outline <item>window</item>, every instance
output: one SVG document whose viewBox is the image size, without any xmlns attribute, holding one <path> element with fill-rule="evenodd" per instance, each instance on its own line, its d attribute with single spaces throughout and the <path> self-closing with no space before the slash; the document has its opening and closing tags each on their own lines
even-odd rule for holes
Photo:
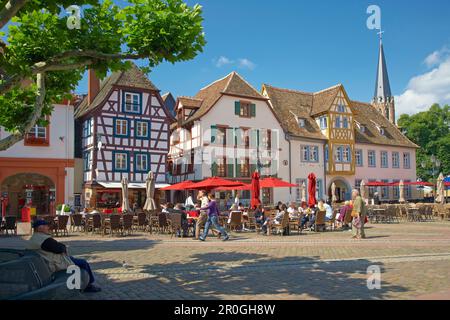
<svg viewBox="0 0 450 320">
<path fill-rule="evenodd" d="M 384 151 L 381 151 L 381 167 L 384 168 L 388 168 L 388 152 Z"/>
<path fill-rule="evenodd" d="M 348 123 L 348 119 L 345 115 L 345 117 L 343 117 L 343 128 L 348 128 L 349 127 Z"/>
<path fill-rule="evenodd" d="M 366 131 L 366 126 L 365 125 L 361 125 L 360 127 L 360 131 L 361 133 L 365 133 Z"/>
<path fill-rule="evenodd" d="M 355 188 L 359 190 L 360 189 L 362 180 L 360 179 L 355 179 Z"/>
<path fill-rule="evenodd" d="M 336 116 L 335 121 L 335 128 L 341 128 L 341 116 Z"/>
<path fill-rule="evenodd" d="M 92 118 L 83 122 L 83 137 L 86 138 L 91 136 L 93 131 L 93 118 Z"/>
<path fill-rule="evenodd" d="M 375 151 L 371 150 L 369 150 L 368 153 L 368 163 L 369 167 L 376 167 L 376 155 Z"/>
<path fill-rule="evenodd" d="M 322 183 L 322 179 L 317 179 L 316 184 L 316 196 L 318 200 L 323 199 L 323 192 Z"/>
<path fill-rule="evenodd" d="M 399 199 L 399 186 L 394 186 L 393 189 L 393 195 L 394 199 Z M 394 183 L 398 183 L 401 181 L 399 180 L 393 180 Z"/>
<path fill-rule="evenodd" d="M 226 163 L 225 158 L 217 158 L 213 164 L 212 167 L 212 176 L 225 177 L 226 177 Z"/>
<path fill-rule="evenodd" d="M 216 130 L 215 144 L 220 145 L 226 145 L 226 128 L 222 127 L 218 127 Z"/>
<path fill-rule="evenodd" d="M 128 120 L 126 119 L 114 119 L 114 134 L 117 136 L 128 136 Z"/>
<path fill-rule="evenodd" d="M 319 148 L 316 146 L 301 146 L 301 161 L 304 162 L 319 162 Z"/>
<path fill-rule="evenodd" d="M 369 198 L 373 198 L 376 190 L 376 187 L 370 187 L 368 188 L 369 194 Z M 371 179 L 368 180 L 370 184 L 370 182 L 374 182 L 377 180 Z"/>
<path fill-rule="evenodd" d="M 306 120 L 303 118 L 299 118 L 298 120 L 298 124 L 300 128 L 305 128 L 306 124 Z"/>
<path fill-rule="evenodd" d="M 310 149 L 309 160 L 311 162 L 319 162 L 319 151 L 317 146 L 310 146 L 309 149 Z"/>
<path fill-rule="evenodd" d="M 343 113 L 347 112 L 346 111 L 346 109 L 345 105 L 343 105 L 339 104 L 338 107 L 338 112 Z"/>
<path fill-rule="evenodd" d="M 320 127 L 323 131 L 323 129 L 327 129 L 328 125 L 327 121 L 327 117 L 325 116 L 323 116 L 319 118 L 320 120 L 319 119 L 320 123 Z"/>
<path fill-rule="evenodd" d="M 301 203 L 302 199 L 301 188 L 304 183 L 305 185 L 305 193 L 306 199 L 305 199 L 307 202 L 308 194 L 307 183 L 307 179 L 296 179 L 295 182 L 298 186 L 296 189 L 296 201 L 299 203 Z"/>
<path fill-rule="evenodd" d="M 271 130 L 261 130 L 261 146 L 263 150 L 271 150 Z"/>
<path fill-rule="evenodd" d="M 351 161 L 351 151 L 349 146 L 345 146 L 341 148 L 343 148 L 343 153 L 342 162 L 346 163 L 350 163 Z"/>
<path fill-rule="evenodd" d="M 148 159 L 148 154 L 136 153 L 135 156 L 135 171 L 140 172 L 146 172 L 149 170 Z"/>
<path fill-rule="evenodd" d="M 381 188 L 381 198 L 384 199 L 389 199 L 389 188 L 388 186 L 384 186 L 382 187 Z M 389 183 L 389 180 L 381 180 L 381 182 L 385 183 Z"/>
<path fill-rule="evenodd" d="M 236 175 L 237 178 L 242 177 L 250 177 L 250 162 L 249 158 L 242 158 L 237 160 L 237 164 L 236 169 L 237 170 Z"/>
<path fill-rule="evenodd" d="M 403 165 L 404 169 L 410 169 L 410 153 L 403 153 Z"/>
<path fill-rule="evenodd" d="M 36 125 L 29 131 L 28 136 L 29 138 L 34 139 L 44 139 L 44 141 L 47 137 L 46 132 L 46 127 L 44 126 Z"/>
<path fill-rule="evenodd" d="M 240 101 L 236 101 L 235 104 L 235 115 L 236 115 L 240 117 L 244 117 L 248 118 L 257 116 L 256 115 L 256 105 L 249 102 Z"/>
<path fill-rule="evenodd" d="M 393 152 L 392 155 L 392 167 L 394 168 L 398 168 L 400 167 L 399 160 L 399 153 L 397 152 Z"/>
<path fill-rule="evenodd" d="M 308 162 L 309 160 L 309 156 L 308 154 L 309 150 L 308 146 L 302 146 L 301 149 L 301 156 L 302 162 Z"/>
<path fill-rule="evenodd" d="M 148 138 L 149 136 L 149 123 L 146 121 L 136 121 L 135 126 L 135 134 L 137 138 Z"/>
<path fill-rule="evenodd" d="M 113 156 L 114 164 L 114 171 L 123 172 L 127 172 L 128 170 L 128 153 L 124 152 L 114 152 Z"/>
<path fill-rule="evenodd" d="M 405 183 L 404 189 L 405 191 L 405 198 L 407 199 L 411 199 L 412 195 L 412 190 L 411 185 L 407 184 L 408 183 L 412 181 L 410 180 L 406 180 L 404 181 Z"/>
<path fill-rule="evenodd" d="M 381 135 L 385 135 L 385 129 L 381 127 L 380 126 L 379 131 Z"/>
<path fill-rule="evenodd" d="M 25 137 L 24 142 L 25 145 L 42 146 L 48 146 L 49 144 L 49 134 L 48 130 L 49 130 L 48 126 L 34 125 L 36 126 L 32 127 Z"/>
<path fill-rule="evenodd" d="M 355 152 L 356 162 L 356 166 L 361 167 L 363 166 L 363 151 L 361 149 L 357 149 Z"/>
<path fill-rule="evenodd" d="M 89 151 L 85 152 L 84 151 L 83 158 L 83 168 L 85 172 L 88 171 L 90 171 L 92 167 L 92 163 L 91 152 Z"/>
<path fill-rule="evenodd" d="M 337 163 L 341 163 L 343 160 L 343 148 L 342 146 L 338 146 L 335 150 L 335 162 Z"/>
<path fill-rule="evenodd" d="M 141 103 L 142 97 L 140 93 L 125 92 L 124 94 L 123 103 L 123 112 L 132 113 L 141 113 Z"/>
<path fill-rule="evenodd" d="M 234 133 L 235 145 L 238 147 L 243 147 L 248 148 L 249 146 L 249 131 L 248 129 L 240 128 L 236 128 L 234 129 Z"/>
</svg>

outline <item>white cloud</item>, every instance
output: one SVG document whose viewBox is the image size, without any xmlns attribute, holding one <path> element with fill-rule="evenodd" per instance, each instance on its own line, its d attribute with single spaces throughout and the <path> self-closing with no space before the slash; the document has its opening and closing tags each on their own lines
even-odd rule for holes
<svg viewBox="0 0 450 320">
<path fill-rule="evenodd" d="M 235 61 L 231 60 L 228 58 L 224 56 L 222 56 L 216 61 L 215 65 L 219 68 L 225 65 L 233 64 L 234 62 Z"/>
<path fill-rule="evenodd" d="M 245 69 L 254 70 L 256 66 L 255 63 L 254 63 L 248 59 L 245 58 L 237 60 L 239 61 L 239 67 Z"/>
<path fill-rule="evenodd" d="M 236 60 L 231 59 L 225 56 L 221 56 L 217 59 L 214 59 L 213 62 L 217 68 L 221 68 L 221 67 L 229 65 L 231 66 L 235 66 L 242 69 L 254 70 L 256 68 L 256 64 L 250 60 L 246 58 L 240 58 Z"/>
<path fill-rule="evenodd" d="M 408 114 L 412 114 L 427 110 L 433 103 L 446 104 L 450 104 L 450 50 L 446 48 L 434 52 L 427 57 L 424 62 L 428 66 L 433 67 L 433 69 L 429 70 L 425 73 L 414 77 L 410 80 L 404 93 L 395 97 L 397 113 L 398 116 L 405 113 Z"/>
<path fill-rule="evenodd" d="M 445 47 L 441 49 L 436 51 L 435 51 L 428 56 L 426 58 L 424 61 L 425 64 L 430 68 L 438 65 L 443 62 L 444 59 L 449 56 L 450 50 L 448 47 Z"/>
</svg>

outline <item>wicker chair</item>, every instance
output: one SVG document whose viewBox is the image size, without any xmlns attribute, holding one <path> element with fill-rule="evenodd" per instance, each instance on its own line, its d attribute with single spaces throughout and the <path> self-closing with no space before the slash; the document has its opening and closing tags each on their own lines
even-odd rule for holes
<svg viewBox="0 0 450 320">
<path fill-rule="evenodd" d="M 247 215 L 248 219 L 245 223 L 245 227 L 250 230 L 255 230 L 257 229 L 257 225 L 255 216 L 255 212 L 253 210 L 249 210 Z"/>
<path fill-rule="evenodd" d="M 227 226 L 230 231 L 234 228 L 235 231 L 237 228 L 238 227 L 242 227 L 242 212 L 238 211 L 234 211 L 230 213 L 229 222 Z"/>
<path fill-rule="evenodd" d="M 182 225 L 182 217 L 181 213 L 172 213 L 171 215 L 170 213 L 170 218 L 168 221 L 168 229 L 171 235 L 171 239 L 176 233 L 176 232 L 180 232 L 180 233 L 183 238 Z"/>
<path fill-rule="evenodd" d="M 275 230 L 276 233 L 280 233 L 281 237 L 282 236 L 284 235 L 284 231 L 288 229 L 289 227 L 289 215 L 286 211 L 285 214 L 283 216 L 281 223 L 279 224 L 272 223 L 268 229 L 268 231 L 269 235 L 271 231 L 274 230 Z"/>
<path fill-rule="evenodd" d="M 103 231 L 103 235 L 105 235 L 108 230 L 111 237 L 114 233 L 118 233 L 122 235 L 123 231 L 122 226 L 120 221 L 121 215 L 117 214 L 114 214 L 110 215 L 109 220 L 105 220 L 104 222 Z"/>
<path fill-rule="evenodd" d="M 168 223 L 167 215 L 164 213 L 160 213 L 158 216 L 158 229 L 159 233 L 163 233 L 168 230 L 169 226 L 169 221 Z"/>
<path fill-rule="evenodd" d="M 133 228 L 133 222 L 134 216 L 131 214 L 124 214 L 123 217 L 122 234 L 123 233 L 127 232 L 128 235 L 132 234 Z"/>
<path fill-rule="evenodd" d="M 82 216 L 82 215 L 77 213 L 72 215 L 71 216 L 71 224 L 70 228 L 73 233 L 76 228 L 77 230 L 78 231 L 82 231 L 84 228 Z"/>
<path fill-rule="evenodd" d="M 58 218 L 55 228 L 55 233 L 58 237 L 60 232 L 64 235 L 68 236 L 68 234 L 67 225 L 69 220 L 69 216 L 65 215 L 59 215 Z"/>
<path fill-rule="evenodd" d="M 134 223 L 134 227 L 143 231 L 147 228 L 147 214 L 142 211 L 137 214 L 137 223 Z"/>
<path fill-rule="evenodd" d="M 320 228 L 325 231 L 326 229 L 326 223 L 325 221 L 326 211 L 318 211 L 316 214 L 315 224 L 314 229 L 315 232 L 318 232 Z"/>
<path fill-rule="evenodd" d="M 102 232 L 102 218 L 100 214 L 93 214 L 92 216 L 91 214 L 91 219 L 88 219 L 85 227 L 85 231 L 87 232 L 91 231 L 92 233 L 92 234 L 97 231 L 100 232 Z"/>
</svg>

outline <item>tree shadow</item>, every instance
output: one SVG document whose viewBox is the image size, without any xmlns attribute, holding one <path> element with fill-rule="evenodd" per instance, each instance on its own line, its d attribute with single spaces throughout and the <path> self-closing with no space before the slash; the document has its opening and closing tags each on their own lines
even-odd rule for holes
<svg viewBox="0 0 450 320">
<path fill-rule="evenodd" d="M 121 299 L 125 298 L 138 299 L 185 299 L 189 300 L 204 299 L 239 299 L 243 298 L 258 299 L 290 299 L 294 298 L 315 299 L 389 299 L 395 293 L 406 292 L 407 288 L 382 281 L 385 270 L 382 264 L 363 259 L 359 259 L 336 261 L 323 261 L 318 257 L 296 257 L 276 258 L 263 254 L 219 253 L 196 254 L 190 257 L 190 261 L 165 264 L 157 264 L 141 266 L 141 270 L 133 275 L 139 278 L 128 281 L 121 281 L 105 276 L 100 280 L 105 289 L 103 294 L 97 299 Z M 369 290 L 367 284 L 368 275 L 367 268 L 375 264 L 381 269 L 381 290 Z M 134 296 L 123 295 L 121 290 L 138 293 Z"/>
</svg>

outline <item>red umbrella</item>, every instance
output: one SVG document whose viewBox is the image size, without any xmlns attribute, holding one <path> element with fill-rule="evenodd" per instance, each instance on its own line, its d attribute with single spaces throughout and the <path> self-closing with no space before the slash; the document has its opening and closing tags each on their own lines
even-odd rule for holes
<svg viewBox="0 0 450 320">
<path fill-rule="evenodd" d="M 272 178 L 267 178 L 260 180 L 260 188 L 284 188 L 289 187 L 287 188 L 293 187 L 297 187 L 297 185 L 293 184 L 290 183 L 277 178 L 274 178 L 270 177 Z"/>
<path fill-rule="evenodd" d="M 252 176 L 251 189 L 251 208 L 255 208 L 261 204 L 260 197 L 260 176 L 258 172 L 256 171 L 255 171 Z"/>
<path fill-rule="evenodd" d="M 243 183 L 235 181 L 232 181 L 224 179 L 217 177 L 213 177 L 205 180 L 201 182 L 190 185 L 189 189 L 196 190 L 204 189 L 209 190 L 216 189 L 220 187 L 239 187 L 244 185 Z"/>
<path fill-rule="evenodd" d="M 245 184 L 241 186 L 223 187 L 219 187 L 214 189 L 214 190 L 221 191 L 247 191 L 251 190 L 251 184 Z"/>
<path fill-rule="evenodd" d="M 171 191 L 171 190 L 175 191 L 182 190 L 186 190 L 190 189 L 189 187 L 194 183 L 191 181 L 183 181 L 183 182 L 166 187 L 161 189 L 161 190 L 166 191 Z"/>
<path fill-rule="evenodd" d="M 316 197 L 316 177 L 312 172 L 308 177 L 308 206 L 312 207 L 316 205 L 317 202 Z"/>
</svg>

